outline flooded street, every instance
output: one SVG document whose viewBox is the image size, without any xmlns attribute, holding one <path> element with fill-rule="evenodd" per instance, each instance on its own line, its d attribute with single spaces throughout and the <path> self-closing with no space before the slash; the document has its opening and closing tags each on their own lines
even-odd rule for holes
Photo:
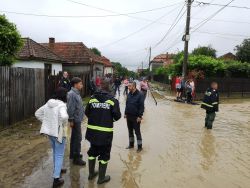
<svg viewBox="0 0 250 188">
<path fill-rule="evenodd" d="M 63 187 L 68 188 L 93 188 L 97 187 L 110 188 L 192 188 L 196 187 L 203 188 L 246 188 L 250 186 L 250 101 L 231 100 L 230 102 L 224 102 L 220 107 L 220 111 L 217 115 L 214 125 L 214 129 L 211 131 L 204 129 L 204 112 L 199 105 L 189 105 L 170 101 L 158 96 L 158 105 L 156 106 L 151 96 L 146 99 L 146 109 L 142 125 L 143 144 L 144 148 L 143 152 L 138 154 L 135 150 L 125 150 L 128 143 L 128 135 L 125 118 L 123 118 L 115 124 L 114 138 L 111 159 L 108 168 L 108 173 L 111 177 L 111 182 L 101 186 L 97 186 L 96 181 L 88 182 L 88 167 L 77 167 L 72 165 L 68 157 L 69 141 L 67 147 L 67 152 L 64 166 L 68 169 L 67 173 L 63 176 L 65 183 Z M 12 163 L 8 163 L 11 169 L 17 169 L 17 171 L 12 171 L 11 177 L 1 176 L 1 187 L 12 187 L 11 181 L 19 176 L 20 169 L 14 167 L 20 165 L 24 160 L 28 166 L 27 158 L 33 164 L 35 159 L 36 164 L 33 169 L 27 169 L 29 173 L 24 174 L 23 181 L 20 186 L 24 188 L 50 188 L 52 184 L 52 162 L 51 151 L 48 146 L 48 140 L 44 142 L 44 138 L 39 136 L 40 142 L 36 140 L 37 144 L 30 153 L 21 158 L 15 158 Z M 5 165 L 8 155 L 3 155 L 3 151 L 1 148 L 1 171 L 5 170 L 8 171 L 8 166 Z M 84 159 L 87 159 L 86 153 L 88 148 L 88 142 L 83 140 L 83 149 Z M 124 112 L 125 99 L 120 97 L 121 111 Z M 2 139 L 1 144 L 10 144 L 11 141 L 8 142 Z M 36 142 L 31 139 L 28 142 Z M 2 180 L 6 177 L 8 181 Z M 85 131 L 85 125 L 82 130 Z M 14 147 L 22 147 L 17 145 Z"/>
</svg>

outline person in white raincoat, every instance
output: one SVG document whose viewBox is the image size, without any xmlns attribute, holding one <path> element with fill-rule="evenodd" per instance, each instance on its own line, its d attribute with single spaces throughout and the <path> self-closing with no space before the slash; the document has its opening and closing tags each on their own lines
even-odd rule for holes
<svg viewBox="0 0 250 188">
<path fill-rule="evenodd" d="M 54 170 L 53 175 L 54 180 L 53 185 L 53 187 L 57 187 L 63 184 L 64 182 L 65 181 L 61 178 L 61 173 L 67 171 L 64 169 L 62 169 L 66 140 L 66 131 L 68 119 L 67 108 L 66 104 L 67 96 L 67 90 L 61 87 L 56 90 L 56 91 L 54 96 L 44 105 L 38 109 L 35 113 L 36 118 L 42 122 L 42 127 L 41 125 L 40 133 L 48 136 L 52 147 L 53 153 Z"/>
</svg>

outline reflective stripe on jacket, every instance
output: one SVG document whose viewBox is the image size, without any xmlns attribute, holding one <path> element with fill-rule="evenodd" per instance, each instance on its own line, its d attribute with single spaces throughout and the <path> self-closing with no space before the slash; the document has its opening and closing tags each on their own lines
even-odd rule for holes
<svg viewBox="0 0 250 188">
<path fill-rule="evenodd" d="M 210 88 L 205 92 L 204 98 L 201 104 L 201 108 L 205 109 L 207 113 L 217 112 L 219 109 L 219 94 L 217 90 L 212 90 L 214 89 Z"/>
<path fill-rule="evenodd" d="M 86 138 L 91 144 L 98 145 L 107 145 L 112 143 L 113 135 L 113 122 L 118 120 L 121 118 L 121 114 L 119 104 L 119 102 L 108 93 L 103 91 L 101 92 L 95 93 L 91 98 L 86 107 L 85 113 L 88 118 L 88 123 L 87 127 Z"/>
</svg>

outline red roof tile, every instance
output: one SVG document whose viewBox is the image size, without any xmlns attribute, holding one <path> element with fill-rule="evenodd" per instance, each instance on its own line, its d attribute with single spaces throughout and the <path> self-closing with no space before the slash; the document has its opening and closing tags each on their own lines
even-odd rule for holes
<svg viewBox="0 0 250 188">
<path fill-rule="evenodd" d="M 220 58 L 226 60 L 236 60 L 237 59 L 236 55 L 232 54 L 234 53 L 228 52 L 230 53 L 227 53 L 219 57 Z"/>
<path fill-rule="evenodd" d="M 94 60 L 95 60 L 95 56 L 94 58 L 90 50 L 81 42 L 57 42 L 55 43 L 42 43 L 42 45 L 43 45 L 50 49 L 55 53 L 67 60 L 67 63 L 82 63 L 87 64 L 91 63 L 91 59 Z"/>
<path fill-rule="evenodd" d="M 66 61 L 61 57 L 56 54 L 52 51 L 38 43 L 33 40 L 29 38 L 23 38 L 24 45 L 23 46 L 16 56 L 17 59 L 30 60 L 36 59 L 49 61 L 64 62 Z"/>
<path fill-rule="evenodd" d="M 162 54 L 158 55 L 155 57 L 154 58 L 152 61 L 154 64 L 154 62 L 157 63 L 163 63 L 164 66 L 165 64 L 165 66 L 173 63 L 173 54 Z"/>
<path fill-rule="evenodd" d="M 113 67 L 113 66 L 109 59 L 104 56 L 102 56 L 102 60 L 105 67 Z"/>
</svg>

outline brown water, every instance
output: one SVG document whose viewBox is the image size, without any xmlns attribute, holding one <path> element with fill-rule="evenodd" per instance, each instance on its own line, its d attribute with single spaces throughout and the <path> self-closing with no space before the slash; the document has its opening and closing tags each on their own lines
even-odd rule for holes
<svg viewBox="0 0 250 188">
<path fill-rule="evenodd" d="M 95 181 L 90 182 L 87 180 L 88 172 L 87 166 L 83 168 L 74 166 L 68 161 L 68 152 L 65 161 L 65 165 L 68 169 L 68 173 L 63 176 L 65 180 L 65 188 L 71 187 L 75 188 L 82 187 L 93 188 L 97 187 L 112 188 L 152 188 L 156 187 L 161 188 L 225 188 L 246 188 L 250 187 L 250 101 L 241 102 L 233 101 L 221 104 L 220 111 L 217 115 L 214 125 L 214 129 L 210 131 L 203 128 L 204 126 L 204 111 L 197 105 L 190 105 L 172 102 L 158 95 L 160 99 L 157 107 L 150 96 L 146 102 L 146 110 L 142 126 L 142 130 L 144 150 L 139 154 L 134 150 L 129 151 L 124 149 L 128 143 L 126 123 L 124 118 L 115 124 L 115 131 L 111 159 L 108 169 L 108 174 L 111 175 L 111 182 L 101 186 L 97 186 Z M 52 181 L 51 177 L 52 171 L 52 163 L 51 152 L 49 149 L 45 157 L 37 163 L 36 167 L 31 171 L 31 175 L 25 176 L 24 181 L 20 187 L 37 188 L 38 187 L 47 188 L 51 187 Z M 83 141 L 83 151 L 85 160 L 88 147 L 87 141 Z M 124 112 L 124 98 L 120 99 L 122 110 Z M 34 148 L 33 156 L 37 155 L 39 146 Z M 13 172 L 13 178 L 17 175 Z M 13 166 L 20 164 L 16 161 L 17 163 Z"/>
</svg>

